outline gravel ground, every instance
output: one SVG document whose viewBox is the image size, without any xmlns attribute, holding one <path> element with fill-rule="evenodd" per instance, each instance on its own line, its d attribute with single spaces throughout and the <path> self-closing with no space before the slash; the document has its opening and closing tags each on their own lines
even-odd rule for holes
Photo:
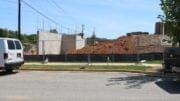
<svg viewBox="0 0 180 101">
<path fill-rule="evenodd" d="M 74 72 L 52 71 L 21 71 L 18 73 L 7 74 L 3 72 L 0 72 L 0 88 L 1 86 L 0 95 L 0 101 L 153 101 L 179 101 L 180 97 L 180 83 L 172 80 L 172 78 L 168 78 L 146 75 L 142 74 L 113 72 Z"/>
</svg>

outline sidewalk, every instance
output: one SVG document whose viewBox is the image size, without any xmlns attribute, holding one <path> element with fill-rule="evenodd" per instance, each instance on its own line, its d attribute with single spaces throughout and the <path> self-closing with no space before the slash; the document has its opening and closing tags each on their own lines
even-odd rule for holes
<svg viewBox="0 0 180 101">
<path fill-rule="evenodd" d="M 49 62 L 44 64 L 41 62 L 27 62 L 23 65 L 89 65 L 102 66 L 106 65 L 113 66 L 123 66 L 136 65 L 149 66 L 156 67 L 160 67 L 163 65 L 159 64 L 154 64 L 142 63 L 136 64 L 138 63 L 86 63 L 80 62 L 82 63 L 78 62 L 80 63 L 74 63 L 70 62 L 72 63 L 68 62 Z"/>
</svg>

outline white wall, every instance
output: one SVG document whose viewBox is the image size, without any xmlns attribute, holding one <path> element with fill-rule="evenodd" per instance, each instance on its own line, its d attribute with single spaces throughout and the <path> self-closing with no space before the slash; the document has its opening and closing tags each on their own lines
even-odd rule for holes
<svg viewBox="0 0 180 101">
<path fill-rule="evenodd" d="M 62 35 L 62 46 L 61 50 L 62 54 L 64 54 L 68 51 L 71 50 L 76 49 L 76 45 L 75 47 L 76 41 L 75 43 L 76 38 L 75 35 Z"/>
<path fill-rule="evenodd" d="M 54 33 L 44 32 L 39 31 L 38 34 L 38 40 L 39 38 L 38 43 L 38 53 L 39 55 L 50 54 L 61 54 L 61 43 L 62 35 Z"/>
<path fill-rule="evenodd" d="M 79 35 L 65 35 L 65 34 L 63 35 L 54 33 L 46 32 L 39 31 L 38 34 L 38 54 L 41 55 L 48 54 L 46 55 L 51 54 L 65 54 L 67 51 L 76 49 L 80 49 L 84 47 L 85 47 L 86 43 L 86 39 L 83 38 Z"/>
<path fill-rule="evenodd" d="M 78 35 L 76 35 L 76 49 L 80 49 L 84 47 L 85 47 L 86 43 L 86 39 L 85 39 Z"/>
</svg>

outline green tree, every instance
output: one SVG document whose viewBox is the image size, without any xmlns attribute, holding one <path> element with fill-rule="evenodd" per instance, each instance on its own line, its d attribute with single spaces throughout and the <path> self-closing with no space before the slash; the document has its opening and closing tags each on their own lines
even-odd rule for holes
<svg viewBox="0 0 180 101">
<path fill-rule="evenodd" d="M 36 34 L 32 34 L 28 35 L 27 34 L 23 34 L 22 37 L 22 41 L 21 39 L 22 43 L 26 43 L 27 45 L 27 43 L 32 44 L 36 44 L 37 42 L 37 35 Z"/>
<path fill-rule="evenodd" d="M 179 10 L 180 6 L 180 1 L 178 0 L 161 0 L 161 4 L 160 5 L 162 10 L 164 14 L 163 15 L 159 15 L 158 18 L 160 18 L 165 25 L 165 33 L 166 31 L 171 38 L 172 38 L 173 46 L 177 45 L 179 42 L 179 48 L 180 46 L 180 8 Z"/>
<path fill-rule="evenodd" d="M 0 37 L 6 37 L 6 34 L 4 29 L 0 28 Z"/>
<path fill-rule="evenodd" d="M 22 43 L 35 44 L 37 43 L 37 35 L 36 34 L 32 34 L 26 35 L 28 34 L 23 34 L 21 35 L 22 39 L 22 41 L 21 39 Z M 0 37 L 14 38 L 17 38 L 17 33 L 19 32 L 15 31 L 14 31 L 6 29 L 0 28 Z"/>
<path fill-rule="evenodd" d="M 12 38 L 16 38 L 17 34 L 17 32 L 16 31 L 12 31 L 7 29 L 4 29 L 0 28 L 0 37 L 7 37 Z"/>
<path fill-rule="evenodd" d="M 59 32 L 55 29 L 50 29 L 49 33 L 50 32 L 53 33 L 57 33 Z"/>
</svg>

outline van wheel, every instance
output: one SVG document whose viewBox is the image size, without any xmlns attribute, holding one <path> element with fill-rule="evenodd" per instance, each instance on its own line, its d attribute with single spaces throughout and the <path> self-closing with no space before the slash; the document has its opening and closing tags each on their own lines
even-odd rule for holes
<svg viewBox="0 0 180 101">
<path fill-rule="evenodd" d="M 13 69 L 6 69 L 6 72 L 11 73 L 13 72 Z"/>
<path fill-rule="evenodd" d="M 164 67 L 165 67 L 164 70 L 164 74 L 169 73 L 173 72 L 172 71 L 172 66 L 169 64 L 165 64 Z"/>
<path fill-rule="evenodd" d="M 18 73 L 21 71 L 19 69 L 14 69 L 16 70 L 13 72 Z"/>
<path fill-rule="evenodd" d="M 180 73 L 176 73 L 176 81 L 180 81 Z"/>
</svg>

